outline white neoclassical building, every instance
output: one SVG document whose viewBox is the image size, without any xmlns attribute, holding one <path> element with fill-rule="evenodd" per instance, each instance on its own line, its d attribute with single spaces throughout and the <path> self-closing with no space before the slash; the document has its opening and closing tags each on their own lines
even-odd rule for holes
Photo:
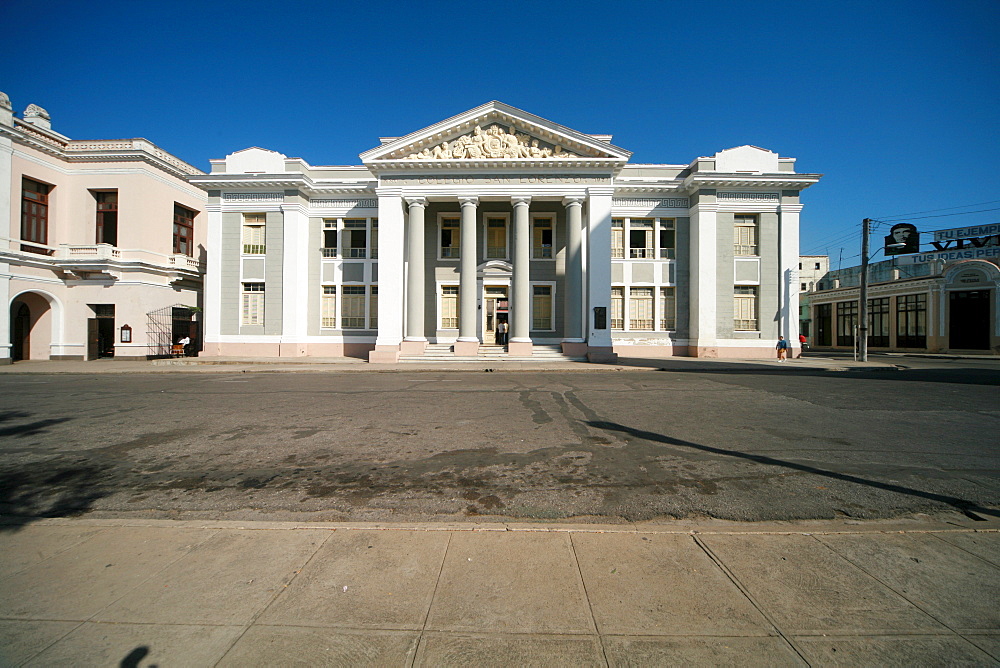
<svg viewBox="0 0 1000 668">
<path fill-rule="evenodd" d="M 379 146 L 361 153 L 359 166 L 314 166 L 270 150 L 252 147 L 211 162 L 211 172 L 188 179 L 208 192 L 209 263 L 206 281 L 204 354 L 218 356 L 354 356 L 389 362 L 442 350 L 465 358 L 498 346 L 518 358 L 551 350 L 602 361 L 616 356 L 770 356 L 779 333 L 797 343 L 800 193 L 821 175 L 795 173 L 794 160 L 751 145 L 732 148 L 682 164 L 629 164 L 631 153 L 611 143 L 611 136 L 583 133 L 495 101 L 401 137 L 382 138 Z"/>
</svg>

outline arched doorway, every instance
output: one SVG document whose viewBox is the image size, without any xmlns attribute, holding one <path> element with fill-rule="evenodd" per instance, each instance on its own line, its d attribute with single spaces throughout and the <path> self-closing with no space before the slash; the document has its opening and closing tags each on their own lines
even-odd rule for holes
<svg viewBox="0 0 1000 668">
<path fill-rule="evenodd" d="M 17 361 L 30 359 L 30 343 L 31 315 L 29 307 L 22 302 L 15 302 L 11 308 L 11 326 L 12 361 Z"/>
</svg>

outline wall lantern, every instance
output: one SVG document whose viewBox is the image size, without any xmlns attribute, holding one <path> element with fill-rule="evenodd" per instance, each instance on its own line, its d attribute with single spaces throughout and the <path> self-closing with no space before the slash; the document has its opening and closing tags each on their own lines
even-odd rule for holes
<svg viewBox="0 0 1000 668">
<path fill-rule="evenodd" d="M 131 343 L 132 339 L 132 328 L 126 324 L 121 327 L 120 340 L 121 343 Z"/>
</svg>

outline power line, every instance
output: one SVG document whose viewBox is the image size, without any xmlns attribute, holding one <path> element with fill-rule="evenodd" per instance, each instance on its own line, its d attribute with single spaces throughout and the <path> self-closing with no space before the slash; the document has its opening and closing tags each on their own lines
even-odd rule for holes
<svg viewBox="0 0 1000 668">
<path fill-rule="evenodd" d="M 978 213 L 1000 210 L 1000 206 L 994 208 L 990 208 L 964 212 L 960 212 L 945 214 L 941 214 L 926 216 L 920 216 L 904 218 L 895 218 L 891 220 L 877 219 L 878 222 L 885 223 L 905 221 L 954 216 L 967 215 Z"/>
<path fill-rule="evenodd" d="M 880 217 L 878 220 L 887 221 L 890 219 L 919 214 L 928 213 L 932 213 L 940 211 L 945 211 L 963 208 L 967 208 L 973 206 L 981 206 L 987 204 L 1000 202 L 1000 200 L 992 200 L 984 202 L 969 204 L 951 207 L 913 212 L 889 215 Z"/>
</svg>

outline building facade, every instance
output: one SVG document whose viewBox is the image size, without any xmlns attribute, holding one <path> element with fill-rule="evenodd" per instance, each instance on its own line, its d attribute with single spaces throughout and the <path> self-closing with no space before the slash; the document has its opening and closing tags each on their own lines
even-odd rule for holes
<svg viewBox="0 0 1000 668">
<path fill-rule="evenodd" d="M 800 333 L 808 339 L 813 335 L 812 328 L 810 300 L 813 292 L 817 290 L 821 281 L 829 271 L 829 257 L 825 255 L 807 255 L 799 257 L 799 278 L 800 286 L 799 306 L 800 312 L 799 323 Z"/>
<path fill-rule="evenodd" d="M 53 130 L 48 112 L 30 104 L 19 119 L 14 115 L 8 96 L 0 92 L 0 230 L 0 294 L 5 308 L 0 309 L 0 363 L 28 359 L 95 359 L 99 357 L 145 359 L 151 355 L 169 354 L 171 343 L 185 334 L 196 341 L 205 259 L 204 193 L 185 179 L 203 173 L 144 139 L 108 140 L 73 140 Z"/>
<path fill-rule="evenodd" d="M 211 173 L 189 178 L 207 192 L 210 257 L 206 289 L 206 356 L 355 356 L 393 363 L 403 355 L 421 355 L 429 343 L 452 345 L 455 355 L 475 355 L 482 345 L 496 342 L 500 323 L 508 325 L 506 344 L 510 355 L 529 355 L 543 345 L 593 359 L 627 356 L 769 356 L 779 333 L 797 342 L 800 192 L 821 176 L 794 172 L 794 160 L 748 145 L 682 164 L 629 164 L 631 153 L 612 144 L 610 135 L 585 134 L 495 101 L 402 137 L 383 138 L 380 145 L 361 154 L 361 166 L 314 166 L 269 150 L 253 147 L 211 162 Z"/>
<path fill-rule="evenodd" d="M 896 258 L 869 265 L 868 311 L 869 315 L 869 349 L 887 351 L 1000 353 L 1000 259 L 981 259 L 933 260 L 920 264 L 903 264 Z M 810 295 L 809 302 L 814 332 L 811 342 L 816 347 L 852 350 L 855 345 L 859 314 L 860 266 L 830 272 L 819 281 L 817 291 Z M 997 243 L 982 251 L 997 251 Z"/>
</svg>

